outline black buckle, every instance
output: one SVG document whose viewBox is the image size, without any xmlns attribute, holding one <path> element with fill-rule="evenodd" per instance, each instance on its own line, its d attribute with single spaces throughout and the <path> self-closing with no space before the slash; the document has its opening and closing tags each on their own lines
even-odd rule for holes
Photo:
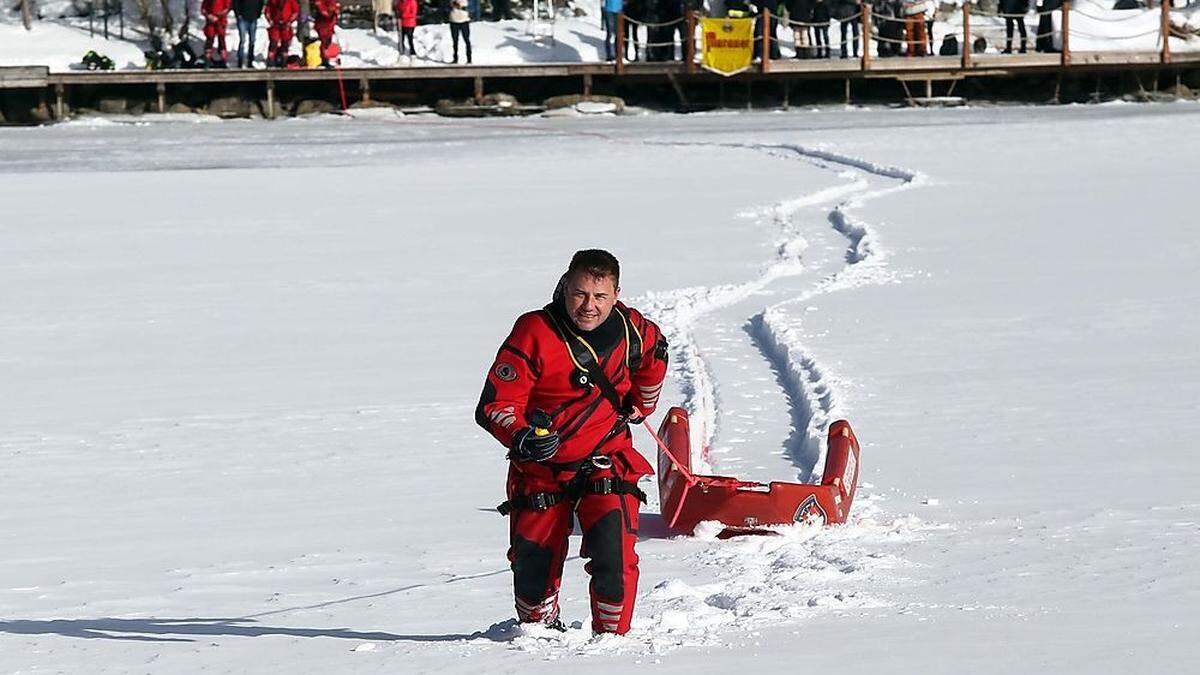
<svg viewBox="0 0 1200 675">
<path fill-rule="evenodd" d="M 556 503 L 556 501 L 551 499 L 553 495 L 543 492 L 529 495 L 528 499 L 531 506 L 539 510 L 545 510 Z"/>
<path fill-rule="evenodd" d="M 614 493 L 615 483 L 615 479 L 612 477 L 603 477 L 593 482 L 591 488 L 592 494 L 605 495 L 609 495 Z"/>
</svg>

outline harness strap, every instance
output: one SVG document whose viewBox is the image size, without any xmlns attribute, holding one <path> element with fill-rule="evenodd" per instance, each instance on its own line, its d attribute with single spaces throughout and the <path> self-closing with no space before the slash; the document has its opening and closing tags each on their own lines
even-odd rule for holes
<svg viewBox="0 0 1200 675">
<path fill-rule="evenodd" d="M 527 509 L 546 510 L 557 504 L 568 501 L 575 502 L 584 494 L 606 495 L 611 494 L 626 494 L 635 496 L 641 503 L 646 503 L 648 497 L 636 484 L 616 477 L 603 477 L 589 482 L 574 494 L 570 491 L 556 492 L 541 492 L 528 495 L 518 495 L 498 505 L 496 509 L 501 515 L 506 516 L 514 510 Z"/>
</svg>

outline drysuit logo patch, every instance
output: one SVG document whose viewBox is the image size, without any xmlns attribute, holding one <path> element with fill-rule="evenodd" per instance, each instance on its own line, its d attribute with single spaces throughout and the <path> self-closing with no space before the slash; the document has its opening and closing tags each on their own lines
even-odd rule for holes
<svg viewBox="0 0 1200 675">
<path fill-rule="evenodd" d="M 494 369 L 494 373 L 499 380 L 506 382 L 511 382 L 518 378 L 518 374 L 515 368 L 511 365 L 504 362 L 499 362 Z"/>
<path fill-rule="evenodd" d="M 825 525 L 828 521 L 826 513 L 814 495 L 809 495 L 798 508 L 794 516 L 794 522 L 819 525 Z"/>
</svg>

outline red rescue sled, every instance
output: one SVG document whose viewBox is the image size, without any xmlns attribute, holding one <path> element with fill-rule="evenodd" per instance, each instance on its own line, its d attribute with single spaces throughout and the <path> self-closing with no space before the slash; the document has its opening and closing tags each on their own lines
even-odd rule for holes
<svg viewBox="0 0 1200 675">
<path fill-rule="evenodd" d="M 675 406 L 667 414 L 659 430 L 658 477 L 661 515 L 668 527 L 678 533 L 691 534 L 698 523 L 705 521 L 718 521 L 727 526 L 723 534 L 761 533 L 766 526 L 806 522 L 837 524 L 846 522 L 858 483 L 860 448 L 849 423 L 843 419 L 835 422 L 829 427 L 827 456 L 820 485 L 779 482 L 763 483 L 743 481 L 731 477 L 695 475 L 691 472 L 689 422 L 687 411 Z"/>
</svg>

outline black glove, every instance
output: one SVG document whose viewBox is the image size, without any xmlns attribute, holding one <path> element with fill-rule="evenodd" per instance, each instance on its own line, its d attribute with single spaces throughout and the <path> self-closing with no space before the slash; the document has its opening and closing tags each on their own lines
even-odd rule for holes
<svg viewBox="0 0 1200 675">
<path fill-rule="evenodd" d="M 545 434 L 541 435 L 536 434 L 534 426 L 527 426 L 520 429 L 514 434 L 510 457 L 516 460 L 538 462 L 547 460 L 554 456 L 560 443 L 558 433 L 552 430 Z"/>
<path fill-rule="evenodd" d="M 633 403 L 631 398 L 627 396 L 624 400 L 621 408 L 618 412 L 620 416 L 624 418 L 628 424 L 633 425 L 640 424 L 644 418 L 640 411 Z"/>
</svg>

